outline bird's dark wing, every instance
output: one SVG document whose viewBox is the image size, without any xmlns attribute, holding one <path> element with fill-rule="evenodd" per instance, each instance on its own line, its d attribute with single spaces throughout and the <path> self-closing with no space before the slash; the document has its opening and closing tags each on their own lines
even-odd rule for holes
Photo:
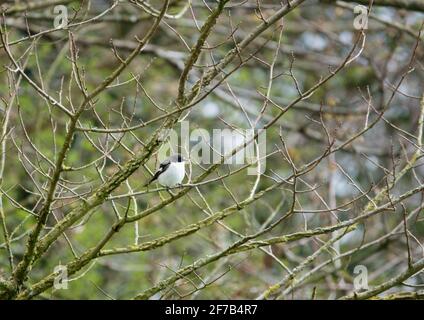
<svg viewBox="0 0 424 320">
<path fill-rule="evenodd" d="M 167 170 L 171 163 L 170 160 L 165 160 L 165 161 L 161 163 L 158 169 L 153 176 L 145 186 L 149 185 L 152 182 L 156 180 L 159 176 L 161 174 L 165 171 Z"/>
</svg>

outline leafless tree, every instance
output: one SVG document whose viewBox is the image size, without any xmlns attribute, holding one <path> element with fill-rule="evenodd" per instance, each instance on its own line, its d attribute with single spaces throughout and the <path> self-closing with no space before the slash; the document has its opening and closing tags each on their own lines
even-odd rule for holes
<svg viewBox="0 0 424 320">
<path fill-rule="evenodd" d="M 220 298 L 292 299 L 423 299 L 424 239 L 423 201 L 423 0 L 72 0 L 7 1 L 1 5 L 1 99 L 2 113 L 0 142 L 0 299 L 96 298 L 168 299 Z M 154 172 L 164 151 L 185 153 L 191 159 L 183 185 L 171 188 L 145 184 Z M 232 134 L 220 136 L 226 142 L 240 139 L 229 148 L 216 147 L 214 140 L 196 135 L 196 141 L 182 142 L 183 126 L 207 136 L 215 129 L 227 129 Z M 253 147 L 251 155 L 235 165 L 233 162 L 241 152 Z M 198 137 L 208 147 L 196 158 Z M 182 140 L 173 150 L 171 138 L 176 132 Z M 359 270 L 369 272 L 358 287 Z M 77 287 L 89 279 L 90 291 Z M 68 291 L 56 284 L 69 283 Z"/>
</svg>

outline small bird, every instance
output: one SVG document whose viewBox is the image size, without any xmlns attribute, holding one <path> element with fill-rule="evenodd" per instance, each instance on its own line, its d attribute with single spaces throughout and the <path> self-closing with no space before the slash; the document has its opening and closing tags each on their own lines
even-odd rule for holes
<svg viewBox="0 0 424 320">
<path fill-rule="evenodd" d="M 176 154 L 169 157 L 160 164 L 158 169 L 149 182 L 145 184 L 145 187 L 157 179 L 160 184 L 165 187 L 174 187 L 181 184 L 185 176 L 185 165 L 187 161 L 181 154 Z"/>
</svg>

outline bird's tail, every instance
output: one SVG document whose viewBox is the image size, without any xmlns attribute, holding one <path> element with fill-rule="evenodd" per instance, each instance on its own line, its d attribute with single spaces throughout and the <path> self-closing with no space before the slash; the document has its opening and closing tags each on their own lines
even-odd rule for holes
<svg viewBox="0 0 424 320">
<path fill-rule="evenodd" d="M 158 178 L 157 177 L 155 174 L 148 182 L 143 185 L 143 187 L 146 187 Z"/>
</svg>

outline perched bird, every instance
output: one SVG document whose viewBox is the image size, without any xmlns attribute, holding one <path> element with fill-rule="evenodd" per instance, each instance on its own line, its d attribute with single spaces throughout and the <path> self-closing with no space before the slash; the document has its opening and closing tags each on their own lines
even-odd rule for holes
<svg viewBox="0 0 424 320">
<path fill-rule="evenodd" d="M 152 182 L 156 180 L 164 187 L 174 187 L 182 183 L 185 175 L 185 165 L 187 161 L 184 157 L 179 154 L 176 154 L 169 157 L 160 164 L 158 169 L 150 180 L 145 186 L 149 185 Z"/>
</svg>

